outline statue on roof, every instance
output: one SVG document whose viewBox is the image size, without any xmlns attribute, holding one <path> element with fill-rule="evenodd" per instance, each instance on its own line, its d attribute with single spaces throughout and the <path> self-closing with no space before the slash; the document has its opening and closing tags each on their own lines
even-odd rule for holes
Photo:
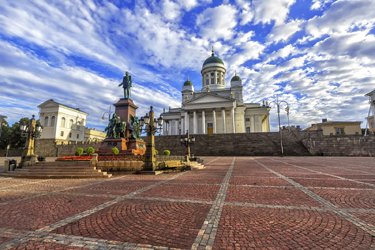
<svg viewBox="0 0 375 250">
<path fill-rule="evenodd" d="M 124 78 L 123 76 L 123 81 L 117 86 L 122 86 L 124 90 L 124 98 L 126 99 L 130 99 L 131 89 L 132 85 L 132 81 L 131 77 L 128 72 L 126 72 Z"/>
</svg>

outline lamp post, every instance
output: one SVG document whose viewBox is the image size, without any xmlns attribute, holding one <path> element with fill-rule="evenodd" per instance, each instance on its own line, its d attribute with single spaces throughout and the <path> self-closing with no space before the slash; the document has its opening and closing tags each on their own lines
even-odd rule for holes
<svg viewBox="0 0 375 250">
<path fill-rule="evenodd" d="M 33 114 L 32 116 L 32 120 L 31 118 L 28 124 L 22 124 L 20 127 L 21 131 L 22 131 L 21 135 L 22 137 L 26 137 L 26 142 L 22 155 L 20 166 L 22 167 L 26 165 L 32 164 L 36 162 L 35 147 L 35 139 L 40 132 L 41 134 L 42 128 L 41 126 L 36 124 L 35 116 Z"/>
<path fill-rule="evenodd" d="M 189 162 L 190 160 L 190 145 L 194 143 L 195 141 L 195 137 L 190 136 L 189 132 L 187 129 L 185 136 L 181 137 L 180 140 L 181 144 L 185 146 L 186 148 L 185 159 L 186 157 L 186 162 Z"/>
<path fill-rule="evenodd" d="M 103 113 L 101 119 L 102 120 L 106 119 L 105 118 L 105 115 L 108 114 L 108 122 L 110 119 L 110 117 L 112 113 L 111 110 L 112 105 L 110 105 L 109 108 L 109 110 Z"/>
<path fill-rule="evenodd" d="M 276 95 L 276 100 L 271 102 L 272 103 L 273 103 L 277 106 L 278 122 L 279 129 L 280 141 L 281 154 L 283 157 L 284 153 L 283 140 L 283 136 L 281 128 L 280 107 L 282 103 L 286 104 L 286 106 L 285 111 L 287 112 L 288 122 L 288 128 L 290 127 L 289 124 L 289 114 L 290 106 L 288 102 L 282 100 L 281 102 L 278 98 L 278 95 Z"/>
<path fill-rule="evenodd" d="M 143 130 L 147 132 L 146 143 L 145 161 L 144 170 L 147 171 L 155 171 L 156 167 L 155 146 L 155 140 L 154 136 L 157 131 L 162 129 L 163 120 L 162 117 L 157 118 L 159 119 L 154 118 L 154 113 L 153 108 L 154 107 L 150 106 L 150 112 L 140 119 L 140 124 L 141 130 Z"/>
</svg>

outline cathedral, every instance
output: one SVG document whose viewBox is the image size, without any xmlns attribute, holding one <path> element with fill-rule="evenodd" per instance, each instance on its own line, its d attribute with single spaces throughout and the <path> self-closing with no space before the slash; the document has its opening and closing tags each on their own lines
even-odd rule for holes
<svg viewBox="0 0 375 250">
<path fill-rule="evenodd" d="M 230 82 L 230 87 L 226 88 L 225 77 L 226 79 L 226 68 L 222 60 L 212 50 L 212 54 L 203 63 L 201 72 L 202 80 L 202 87 L 200 91 L 195 91 L 192 82 L 188 80 L 184 82 L 182 89 L 182 104 L 180 108 L 171 108 L 161 114 L 164 120 L 163 129 L 163 135 L 178 135 L 185 134 L 188 130 L 190 134 L 209 134 L 242 133 L 269 132 L 270 128 L 269 121 L 269 107 L 255 103 L 243 103 L 243 88 L 241 79 L 236 73 L 232 78 Z"/>
</svg>

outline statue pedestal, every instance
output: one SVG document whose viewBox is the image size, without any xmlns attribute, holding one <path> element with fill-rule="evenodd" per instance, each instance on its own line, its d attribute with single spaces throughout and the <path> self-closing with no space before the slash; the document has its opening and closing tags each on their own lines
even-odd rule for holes
<svg viewBox="0 0 375 250">
<path fill-rule="evenodd" d="M 118 139 L 111 138 L 107 138 L 101 142 L 98 152 L 99 155 L 113 155 L 112 150 L 113 147 L 117 147 L 120 151 L 119 155 L 144 155 L 145 153 L 146 148 L 145 143 L 142 139 L 136 139 L 116 138 Z"/>
<path fill-rule="evenodd" d="M 127 141 L 129 141 L 125 138 L 106 138 L 106 139 L 102 141 L 98 151 L 99 155 L 112 155 L 112 149 L 113 147 L 117 147 L 119 149 L 120 153 L 125 153 L 127 150 Z"/>
<path fill-rule="evenodd" d="M 134 103 L 132 99 L 129 99 L 121 98 L 118 102 L 114 104 L 115 108 L 115 112 L 121 119 L 121 121 L 125 121 L 128 124 L 130 121 L 130 116 L 136 117 L 136 109 L 138 108 Z"/>
</svg>

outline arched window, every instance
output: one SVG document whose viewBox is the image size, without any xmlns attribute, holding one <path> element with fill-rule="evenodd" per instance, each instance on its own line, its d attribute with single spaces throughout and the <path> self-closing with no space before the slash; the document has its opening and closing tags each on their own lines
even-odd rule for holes
<svg viewBox="0 0 375 250">
<path fill-rule="evenodd" d="M 50 123 L 52 127 L 55 126 L 55 116 L 52 116 L 51 119 L 51 123 Z"/>
<path fill-rule="evenodd" d="M 72 128 L 73 126 L 73 121 L 74 123 L 73 119 L 70 119 L 69 124 L 69 128 Z"/>
<path fill-rule="evenodd" d="M 62 117 L 61 122 L 61 127 L 65 127 L 65 123 L 66 121 L 65 117 Z"/>
<path fill-rule="evenodd" d="M 49 118 L 47 115 L 44 119 L 44 125 L 46 128 L 49 124 L 48 125 L 49 119 Z"/>
</svg>

